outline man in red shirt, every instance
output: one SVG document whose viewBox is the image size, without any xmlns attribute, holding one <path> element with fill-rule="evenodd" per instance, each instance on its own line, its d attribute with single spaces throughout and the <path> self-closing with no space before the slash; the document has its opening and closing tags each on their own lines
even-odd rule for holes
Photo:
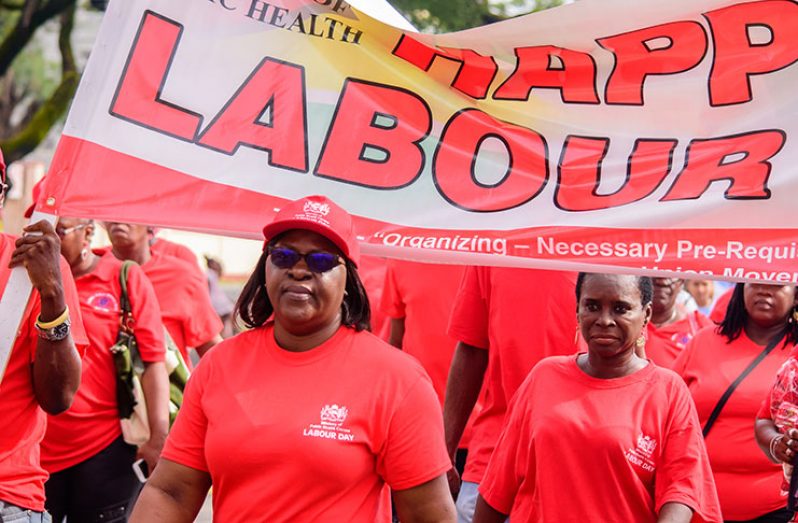
<svg viewBox="0 0 798 523">
<path fill-rule="evenodd" d="M 457 340 L 449 336 L 446 331 L 456 293 L 463 275 L 464 267 L 450 265 L 432 264 L 388 259 L 380 308 L 390 320 L 390 332 L 389 343 L 403 350 L 418 360 L 429 374 L 442 405 L 450 366 Z"/>
<path fill-rule="evenodd" d="M 179 243 L 173 242 L 157 236 L 158 229 L 151 227 L 148 230 L 149 243 L 151 252 L 158 252 L 162 254 L 175 257 L 185 261 L 195 267 L 199 268 L 198 259 L 192 250 L 185 246 Z"/>
<path fill-rule="evenodd" d="M 371 331 L 374 334 L 387 342 L 390 334 L 390 326 L 389 317 L 381 310 L 382 296 L 383 295 L 387 262 L 385 258 L 375 256 L 361 255 L 360 263 L 358 267 L 359 276 L 366 290 L 371 306 Z"/>
<path fill-rule="evenodd" d="M 499 436 L 509 400 L 538 361 L 547 356 L 576 353 L 578 346 L 575 289 L 576 273 L 497 267 L 468 267 L 457 295 L 448 333 L 459 341 L 450 370 L 444 409 L 447 448 L 453 459 L 462 433 L 485 379 L 485 403 L 475 419 L 461 489 L 459 479 L 450 471 L 450 489 L 457 494 L 458 523 L 472 521 L 477 495 L 477 489 Z"/>
<path fill-rule="evenodd" d="M 0 432 L 0 521 L 38 522 L 44 519 L 44 484 L 47 474 L 40 465 L 39 444 L 45 432 L 46 422 L 45 413 L 57 414 L 69 408 L 80 383 L 81 369 L 80 355 L 77 348 L 84 348 L 87 343 L 80 316 L 80 309 L 70 272 L 60 255 L 60 242 L 51 224 L 41 221 L 25 228 L 25 235 L 17 240 L 7 234 L 0 234 L 0 289 L 4 292 L 13 267 L 25 266 L 34 289 L 25 311 L 0 384 L 0 418 L 3 428 Z M 0 180 L 5 191 L 5 168 L 0 151 Z"/>
<path fill-rule="evenodd" d="M 703 328 L 712 325 L 712 322 L 697 310 L 691 311 L 677 301 L 684 284 L 683 280 L 674 278 L 652 278 L 653 283 L 652 314 L 651 320 L 647 326 L 647 340 L 645 346 L 645 356 L 659 366 L 667 368 L 671 368 L 675 360 L 684 349 L 689 341 Z"/>
<path fill-rule="evenodd" d="M 464 272 L 464 267 L 451 265 L 423 263 L 401 260 L 387 260 L 380 309 L 390 320 L 389 343 L 416 358 L 428 373 L 442 406 L 449 371 L 457 340 L 448 335 L 446 331 L 456 293 Z M 469 422 L 459 443 L 457 465 L 464 465 L 471 429 Z"/>
<path fill-rule="evenodd" d="M 152 251 L 149 244 L 148 226 L 108 222 L 106 226 L 112 246 L 112 252 L 118 259 L 135 261 L 140 265 L 152 284 L 160 306 L 164 325 L 181 352 L 186 361 L 190 366 L 189 348 L 193 347 L 200 356 L 221 340 L 220 333 L 223 326 L 211 303 L 207 283 L 196 266 L 192 266 L 183 260 Z"/>
</svg>

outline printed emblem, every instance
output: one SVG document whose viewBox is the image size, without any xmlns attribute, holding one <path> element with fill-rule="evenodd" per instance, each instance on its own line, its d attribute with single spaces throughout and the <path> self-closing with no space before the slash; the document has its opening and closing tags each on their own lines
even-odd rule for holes
<svg viewBox="0 0 798 523">
<path fill-rule="evenodd" d="M 689 333 L 676 333 L 671 337 L 671 341 L 673 341 L 679 349 L 684 349 L 689 341 L 692 339 L 692 335 Z"/>
<path fill-rule="evenodd" d="M 636 448 L 629 448 L 625 454 L 627 461 L 649 473 L 653 473 L 656 468 L 654 461 L 654 453 L 657 447 L 657 441 L 650 436 L 641 433 L 638 437 L 636 442 L 637 444 Z"/>
<path fill-rule="evenodd" d="M 99 292 L 90 296 L 87 301 L 88 305 L 95 310 L 106 312 L 119 312 L 119 306 L 116 298 L 114 295 L 104 292 Z"/>
<path fill-rule="evenodd" d="M 342 425 L 348 413 L 348 409 L 346 407 L 333 404 L 334 405 L 325 405 L 321 411 L 321 421 L 322 425 L 333 425 L 337 427 Z"/>
<path fill-rule="evenodd" d="M 649 458 L 657 446 L 657 441 L 646 435 L 640 434 L 637 441 L 637 447 L 640 452 L 644 454 Z"/>
<path fill-rule="evenodd" d="M 303 436 L 344 441 L 354 441 L 354 436 L 349 429 L 342 427 L 350 411 L 344 405 L 331 404 L 333 405 L 324 405 L 320 413 L 320 424 L 311 424 L 303 430 Z"/>
<path fill-rule="evenodd" d="M 304 204 L 303 209 L 305 213 L 309 213 L 318 214 L 322 216 L 326 216 L 330 211 L 329 204 L 309 201 Z"/>
<path fill-rule="evenodd" d="M 295 215 L 295 219 L 299 219 L 322 224 L 329 227 L 329 223 L 325 218 L 331 210 L 329 204 L 309 201 L 308 201 L 304 203 L 303 212 Z"/>
</svg>

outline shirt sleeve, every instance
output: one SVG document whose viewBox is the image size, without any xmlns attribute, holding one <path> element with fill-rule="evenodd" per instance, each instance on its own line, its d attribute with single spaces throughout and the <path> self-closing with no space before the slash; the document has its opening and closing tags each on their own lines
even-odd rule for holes
<svg viewBox="0 0 798 523">
<path fill-rule="evenodd" d="M 772 419 L 770 408 L 771 399 L 771 395 L 772 389 L 771 390 L 761 404 L 756 416 L 756 419 Z"/>
<path fill-rule="evenodd" d="M 662 461 L 656 474 L 655 489 L 655 501 L 657 514 L 665 504 L 671 502 L 681 503 L 690 507 L 694 512 L 693 521 L 704 521 L 709 522 L 722 521 L 714 480 L 696 411 L 686 386 L 682 382 L 674 381 L 670 402 L 671 406 L 667 428 L 667 437 L 663 451 Z"/>
<path fill-rule="evenodd" d="M 139 266 L 133 265 L 129 267 L 128 280 L 128 295 L 134 320 L 133 329 L 142 360 L 146 362 L 159 362 L 165 360 L 165 350 L 164 329 L 161 317 L 161 311 L 152 285 Z"/>
<path fill-rule="evenodd" d="M 534 450 L 530 441 L 531 431 L 526 409 L 526 385 L 518 391 L 511 403 L 503 429 L 492 454 L 483 479 L 479 487 L 479 491 L 485 501 L 496 510 L 504 514 L 510 514 L 517 494 L 523 481 L 534 483 L 535 478 L 527 478 L 528 471 L 533 470 L 529 465 L 530 456 L 534 455 Z"/>
<path fill-rule="evenodd" d="M 448 334 L 455 339 L 478 348 L 487 349 L 489 344 L 488 327 L 488 305 L 480 284 L 480 267 L 468 266 L 465 271 L 464 275 L 457 293 L 448 328 Z"/>
<path fill-rule="evenodd" d="M 196 347 L 208 341 L 221 332 L 223 326 L 220 319 L 214 309 L 211 302 L 208 287 L 205 281 L 193 274 L 190 279 L 192 283 L 189 295 L 186 299 L 193 305 L 184 321 L 183 329 L 187 346 Z"/>
<path fill-rule="evenodd" d="M 377 471 L 390 487 L 395 490 L 402 490 L 418 486 L 443 474 L 451 468 L 451 462 L 445 447 L 443 421 L 439 401 L 430 381 L 426 376 L 420 376 L 393 413 L 385 443 L 377 457 Z"/>
<path fill-rule="evenodd" d="M 405 318 L 406 314 L 405 305 L 399 290 L 396 280 L 396 272 L 393 262 L 387 262 L 382 295 L 381 297 L 380 310 L 387 316 L 393 319 L 398 319 Z"/>
<path fill-rule="evenodd" d="M 71 324 L 70 331 L 73 342 L 82 358 L 85 352 L 89 345 L 89 339 L 84 327 L 81 312 L 81 307 L 79 297 L 71 270 L 68 264 L 64 258 L 60 255 L 60 269 L 62 277 L 62 284 L 64 289 L 66 306 L 68 305 Z"/>
<path fill-rule="evenodd" d="M 175 422 L 168 436 L 162 453 L 162 457 L 183 465 L 206 472 L 210 472 L 205 457 L 205 442 L 208 425 L 208 420 L 203 408 L 203 396 L 211 365 L 211 361 L 203 361 L 196 369 L 189 379 L 185 391 L 183 403 L 179 411 Z"/>
</svg>

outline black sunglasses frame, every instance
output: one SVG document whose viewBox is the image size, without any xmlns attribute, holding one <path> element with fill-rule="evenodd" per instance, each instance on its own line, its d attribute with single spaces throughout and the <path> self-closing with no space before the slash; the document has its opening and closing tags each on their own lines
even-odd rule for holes
<svg viewBox="0 0 798 523">
<path fill-rule="evenodd" d="M 267 254 L 271 263 L 276 267 L 282 269 L 289 269 L 293 267 L 298 263 L 300 259 L 304 259 L 306 265 L 311 272 L 320 274 L 331 270 L 343 263 L 343 258 L 338 254 L 322 251 L 315 251 L 303 254 L 289 247 L 273 246 L 267 246 Z M 280 256 L 285 256 L 285 261 L 294 260 L 289 264 L 275 261 L 275 257 L 273 255 L 275 251 L 287 251 Z M 325 268 L 328 262 L 321 262 L 321 260 L 329 260 L 329 267 Z"/>
</svg>

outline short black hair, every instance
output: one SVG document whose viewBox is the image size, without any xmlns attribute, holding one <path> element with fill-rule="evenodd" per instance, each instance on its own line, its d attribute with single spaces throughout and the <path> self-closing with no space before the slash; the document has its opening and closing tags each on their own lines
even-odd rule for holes
<svg viewBox="0 0 798 523">
<path fill-rule="evenodd" d="M 640 292 L 642 306 L 644 307 L 652 301 L 653 293 L 653 283 L 651 278 L 646 276 L 635 276 L 637 279 L 638 288 Z M 577 278 L 575 290 L 576 294 L 577 308 L 581 297 L 581 292 L 583 283 L 587 276 L 594 274 L 605 275 L 600 273 L 592 273 L 580 272 Z"/>
<path fill-rule="evenodd" d="M 722 336 L 726 337 L 729 343 L 738 338 L 741 334 L 748 318 L 748 314 L 745 308 L 744 297 L 744 283 L 737 283 L 734 288 L 723 319 L 717 327 L 716 332 Z M 786 333 L 785 344 L 798 344 L 798 322 L 791 318 L 792 310 L 786 319 L 784 327 Z"/>
<path fill-rule="evenodd" d="M 254 328 L 262 326 L 272 316 L 274 309 L 266 291 L 265 271 L 268 255 L 268 250 L 264 250 L 247 282 L 242 290 L 235 307 L 238 316 L 247 327 Z M 346 271 L 346 282 L 345 293 L 341 308 L 343 325 L 350 326 L 359 331 L 371 329 L 370 318 L 370 304 L 365 288 L 352 261 L 344 256 Z"/>
</svg>

